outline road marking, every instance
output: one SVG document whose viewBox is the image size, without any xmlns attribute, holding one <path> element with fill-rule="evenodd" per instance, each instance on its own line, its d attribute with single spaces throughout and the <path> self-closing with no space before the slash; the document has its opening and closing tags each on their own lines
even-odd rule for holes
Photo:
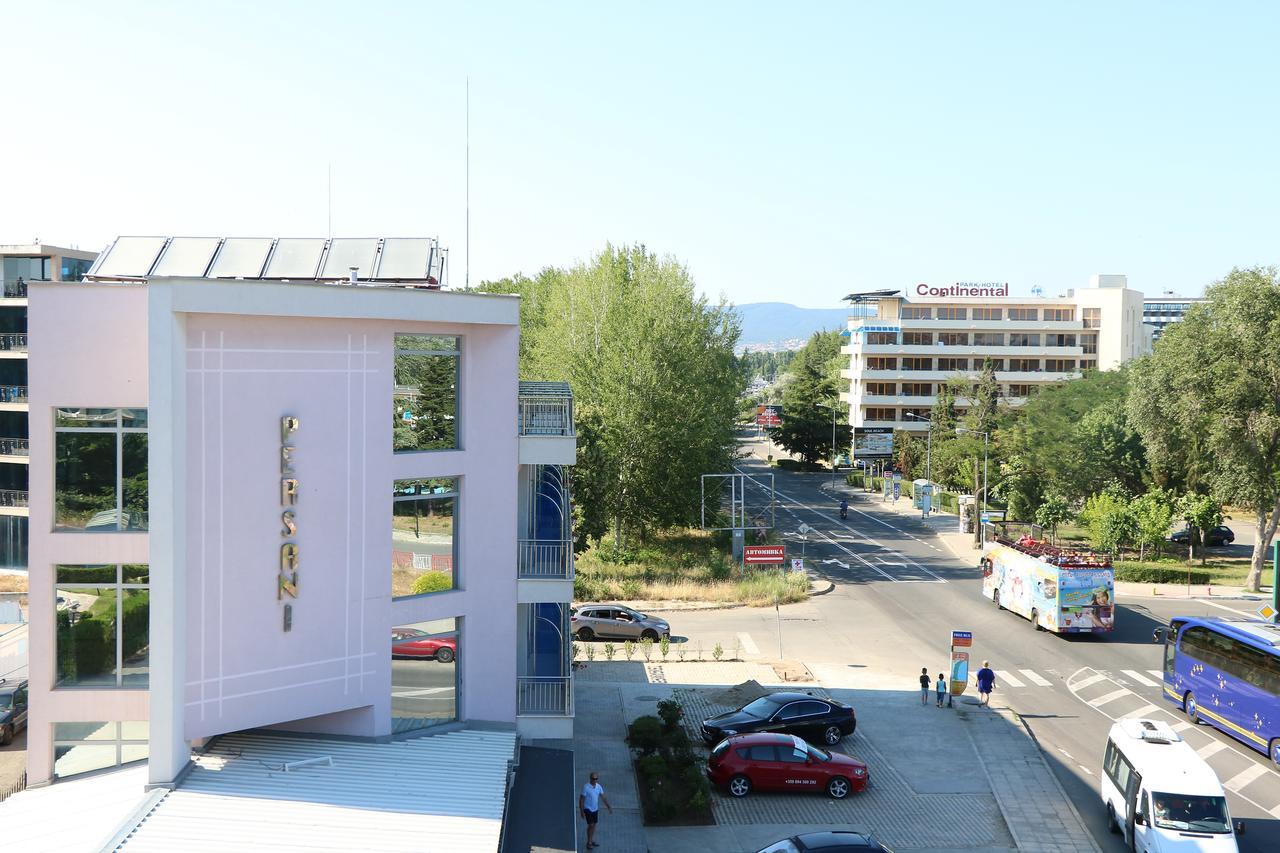
<svg viewBox="0 0 1280 853">
<path fill-rule="evenodd" d="M 1138 719 L 1147 718 L 1152 714 L 1162 710 L 1156 706 L 1151 704 L 1147 704 L 1137 710 L 1124 714 L 1121 719 Z"/>
<path fill-rule="evenodd" d="M 1180 732 L 1185 731 L 1194 727 L 1191 723 L 1185 720 L 1179 720 L 1172 724 L 1171 727 L 1175 732 Z"/>
<path fill-rule="evenodd" d="M 1050 681 L 1045 679 L 1037 673 L 1032 670 L 1026 669 L 1020 669 L 1019 672 L 1029 679 L 1034 684 L 1037 686 L 1044 687 L 1052 686 Z"/>
<path fill-rule="evenodd" d="M 738 632 L 737 636 L 741 643 L 743 649 L 750 654 L 755 655 L 760 655 L 759 649 L 749 634 L 745 632 Z"/>
<path fill-rule="evenodd" d="M 1100 674 L 1096 674 L 1086 678 L 1074 684 L 1072 688 L 1075 691 L 1081 690 L 1101 681 L 1106 680 L 1106 676 Z"/>
<path fill-rule="evenodd" d="M 1121 688 L 1089 701 L 1086 703 L 1096 708 L 1114 701 L 1132 693 L 1126 688 Z"/>
<path fill-rule="evenodd" d="M 1148 687 L 1156 687 L 1160 685 L 1150 680 L 1140 673 L 1134 670 L 1120 670 L 1123 674 L 1137 682 L 1139 684 Z"/>
<path fill-rule="evenodd" d="M 1158 682 L 1163 683 L 1164 677 L 1163 671 L 1159 670 L 1148 670 L 1147 672 L 1155 678 Z"/>
<path fill-rule="evenodd" d="M 1077 764 L 1080 770 L 1087 774 L 1092 776 L 1093 772 L 1085 766 L 1081 764 Z"/>
<path fill-rule="evenodd" d="M 1206 759 L 1227 747 L 1221 742 L 1216 740 L 1212 740 L 1207 744 L 1196 751 L 1200 757 Z"/>
<path fill-rule="evenodd" d="M 1000 670 L 1001 671 L 996 671 L 997 679 L 1001 681 L 1007 682 L 1009 686 L 1019 688 L 1026 686 L 1020 679 L 1006 671 Z"/>
<path fill-rule="evenodd" d="M 1074 758 L 1068 751 L 1063 748 L 1059 746 L 1058 748 L 1061 753 L 1071 760 L 1074 760 Z"/>
<path fill-rule="evenodd" d="M 1267 768 L 1263 765 L 1259 764 L 1253 764 L 1224 783 L 1225 787 L 1238 793 L 1241 789 L 1268 772 Z"/>
</svg>

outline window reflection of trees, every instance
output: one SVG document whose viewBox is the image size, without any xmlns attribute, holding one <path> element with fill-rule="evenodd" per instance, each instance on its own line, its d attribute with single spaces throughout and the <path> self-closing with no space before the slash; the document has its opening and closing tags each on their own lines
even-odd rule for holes
<svg viewBox="0 0 1280 853">
<path fill-rule="evenodd" d="M 459 338 L 452 336 L 396 335 L 395 340 L 393 422 L 394 450 L 401 451 L 450 449 L 458 448 L 458 412 Z"/>
</svg>

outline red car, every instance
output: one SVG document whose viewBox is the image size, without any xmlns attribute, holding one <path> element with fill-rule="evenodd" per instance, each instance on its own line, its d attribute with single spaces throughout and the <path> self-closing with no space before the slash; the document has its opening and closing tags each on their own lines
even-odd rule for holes
<svg viewBox="0 0 1280 853">
<path fill-rule="evenodd" d="M 392 629 L 392 659 L 430 659 L 445 663 L 449 663 L 455 660 L 457 653 L 457 642 L 455 637 L 430 635 L 418 629 L 397 627 Z"/>
<path fill-rule="evenodd" d="M 808 744 L 801 737 L 772 733 L 757 733 L 730 737 L 715 746 L 709 756 L 706 773 L 712 784 L 726 788 L 733 797 L 745 797 L 752 789 L 790 791 L 825 791 L 833 799 L 843 799 L 851 792 L 862 792 L 868 784 L 869 774 L 865 764 L 841 753 L 828 752 Z"/>
</svg>

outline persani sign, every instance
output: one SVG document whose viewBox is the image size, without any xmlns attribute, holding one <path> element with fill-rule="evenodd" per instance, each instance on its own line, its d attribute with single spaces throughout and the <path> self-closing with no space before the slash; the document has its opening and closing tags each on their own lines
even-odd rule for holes
<svg viewBox="0 0 1280 853">
<path fill-rule="evenodd" d="M 933 287 L 923 283 L 917 285 L 916 291 L 919 296 L 940 297 L 1005 297 L 1009 296 L 1008 283 L 988 282 L 958 282 L 951 285 L 940 287 Z"/>
<path fill-rule="evenodd" d="M 281 515 L 281 535 L 287 540 L 297 535 L 296 508 L 299 491 L 299 482 L 294 476 L 293 458 L 296 448 L 289 444 L 290 437 L 299 429 L 300 420 L 293 416 L 282 416 L 280 423 L 280 461 L 281 481 L 280 485 L 281 503 L 284 508 Z M 298 545 L 292 541 L 285 541 L 281 546 L 277 582 L 277 599 L 282 600 L 287 593 L 292 600 L 298 596 L 298 571 L 300 556 Z M 292 626 L 292 604 L 287 602 L 284 606 L 283 621 L 284 631 L 289 632 Z"/>
</svg>

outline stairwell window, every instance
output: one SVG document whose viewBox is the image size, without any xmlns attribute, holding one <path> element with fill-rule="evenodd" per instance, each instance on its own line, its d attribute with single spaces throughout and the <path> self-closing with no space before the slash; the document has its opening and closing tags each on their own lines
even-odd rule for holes
<svg viewBox="0 0 1280 853">
<path fill-rule="evenodd" d="M 81 530 L 95 532 L 136 531 L 147 529 L 147 411 L 143 409 L 96 409 L 64 407 L 54 411 L 55 465 L 54 531 Z"/>
</svg>

